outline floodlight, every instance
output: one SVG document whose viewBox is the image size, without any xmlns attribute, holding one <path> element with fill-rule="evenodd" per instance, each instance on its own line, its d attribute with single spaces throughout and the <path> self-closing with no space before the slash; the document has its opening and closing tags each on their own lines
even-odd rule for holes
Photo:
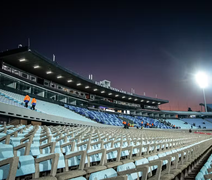
<svg viewBox="0 0 212 180">
<path fill-rule="evenodd" d="M 27 59 L 23 58 L 18 60 L 21 62 L 27 61 L 25 60 Z"/>
<path fill-rule="evenodd" d="M 34 68 L 35 69 L 39 68 L 40 66 L 39 65 L 35 65 Z"/>
<path fill-rule="evenodd" d="M 52 72 L 51 71 L 47 71 L 46 74 L 51 74 Z"/>
<path fill-rule="evenodd" d="M 196 80 L 200 87 L 200 88 L 204 88 L 208 87 L 208 78 L 207 74 L 204 73 L 204 72 L 200 72 L 196 74 Z"/>
</svg>

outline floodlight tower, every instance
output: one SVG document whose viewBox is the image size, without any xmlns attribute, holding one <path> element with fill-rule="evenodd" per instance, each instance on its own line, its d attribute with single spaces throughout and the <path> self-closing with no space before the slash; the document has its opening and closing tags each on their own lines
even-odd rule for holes
<svg viewBox="0 0 212 180">
<path fill-rule="evenodd" d="M 206 100 L 205 93 L 205 88 L 208 87 L 208 76 L 203 72 L 198 72 L 200 73 L 196 74 L 196 80 L 200 87 L 201 89 L 202 87 L 204 100 L 205 108 L 205 112 L 207 112 Z"/>
</svg>

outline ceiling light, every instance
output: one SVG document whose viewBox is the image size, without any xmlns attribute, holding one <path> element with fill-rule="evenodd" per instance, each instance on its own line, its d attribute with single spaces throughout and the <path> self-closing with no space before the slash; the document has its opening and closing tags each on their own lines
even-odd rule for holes
<svg viewBox="0 0 212 180">
<path fill-rule="evenodd" d="M 99 89 L 94 89 L 94 91 L 97 91 Z"/>
<path fill-rule="evenodd" d="M 52 73 L 52 71 L 48 71 L 45 73 L 50 74 Z"/>
<path fill-rule="evenodd" d="M 105 93 L 105 91 L 101 91 L 101 93 Z"/>
<path fill-rule="evenodd" d="M 124 98 L 125 98 L 125 96 L 121 97 Z"/>
<path fill-rule="evenodd" d="M 68 83 L 73 81 L 71 80 L 67 80 Z"/>
<path fill-rule="evenodd" d="M 120 95 L 115 95 L 115 97 L 118 97 Z"/>
<path fill-rule="evenodd" d="M 59 79 L 63 77 L 60 75 L 56 77 Z"/>
<path fill-rule="evenodd" d="M 137 101 L 137 99 L 134 100 Z"/>
<path fill-rule="evenodd" d="M 162 104 L 160 102 L 157 104 Z"/>
<path fill-rule="evenodd" d="M 129 100 L 133 98 L 130 98 L 132 97 L 128 98 Z"/>
<path fill-rule="evenodd" d="M 34 65 L 34 69 L 36 69 L 40 67 L 41 66 L 36 65 L 35 67 Z"/>
<path fill-rule="evenodd" d="M 149 103 L 149 101 L 146 102 Z"/>
<path fill-rule="evenodd" d="M 142 103 L 144 100 L 141 100 Z"/>
<path fill-rule="evenodd" d="M 87 89 L 91 87 L 87 86 L 84 88 Z"/>
<path fill-rule="evenodd" d="M 110 95 L 112 95 L 112 93 L 107 94 Z"/>
<path fill-rule="evenodd" d="M 82 83 L 78 83 L 77 86 L 80 86 L 81 84 Z"/>
<path fill-rule="evenodd" d="M 153 105 L 155 102 L 152 102 Z"/>
<path fill-rule="evenodd" d="M 27 59 L 23 58 L 18 61 L 22 62 L 27 61 L 25 60 Z"/>
</svg>

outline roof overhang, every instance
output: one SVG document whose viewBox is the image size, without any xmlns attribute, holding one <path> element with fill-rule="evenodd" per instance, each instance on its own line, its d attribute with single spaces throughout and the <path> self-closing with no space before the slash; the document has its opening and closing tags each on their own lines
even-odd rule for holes
<svg viewBox="0 0 212 180">
<path fill-rule="evenodd" d="M 170 102 L 167 100 L 159 99 L 150 97 L 133 94 L 133 95 L 120 92 L 95 84 L 95 81 L 86 78 L 59 65 L 58 63 L 43 56 L 37 52 L 26 47 L 16 49 L 7 51 L 0 53 L 0 60 L 10 65 L 29 73 L 37 76 L 44 79 L 54 82 L 67 87 L 81 91 L 86 93 L 93 94 L 104 97 L 126 102 L 140 104 L 150 105 L 154 106 L 164 104 Z M 20 62 L 21 59 L 25 59 L 26 61 Z M 51 74 L 47 74 L 47 71 L 51 71 Z M 39 68 L 34 68 L 35 66 L 39 66 Z M 72 80 L 72 83 L 67 81 Z M 57 77 L 61 76 L 61 78 Z"/>
</svg>

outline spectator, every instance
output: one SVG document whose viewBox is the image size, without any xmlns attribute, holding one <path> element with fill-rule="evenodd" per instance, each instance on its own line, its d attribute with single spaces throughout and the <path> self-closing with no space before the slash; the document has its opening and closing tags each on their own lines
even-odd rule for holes
<svg viewBox="0 0 212 180">
<path fill-rule="evenodd" d="M 27 94 L 24 99 L 26 109 L 28 106 L 28 102 L 29 104 L 30 98 L 28 94 Z"/>
<path fill-rule="evenodd" d="M 34 98 L 33 98 L 31 103 L 32 105 L 31 109 L 35 110 L 36 103 L 36 99 Z"/>
</svg>

